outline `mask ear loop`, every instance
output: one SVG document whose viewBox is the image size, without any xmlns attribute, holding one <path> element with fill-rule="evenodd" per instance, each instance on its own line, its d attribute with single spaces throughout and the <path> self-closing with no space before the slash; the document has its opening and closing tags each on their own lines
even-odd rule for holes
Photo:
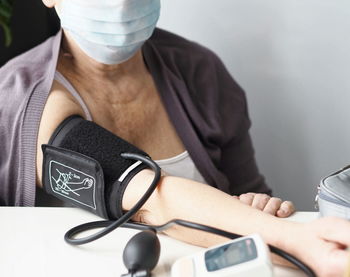
<svg viewBox="0 0 350 277">
<path fill-rule="evenodd" d="M 110 221 L 100 221 L 92 222 L 80 225 L 75 227 L 71 229 L 65 234 L 64 238 L 67 243 L 74 245 L 80 245 L 88 243 L 96 240 L 106 235 L 122 225 L 131 219 L 141 208 L 149 198 L 157 187 L 159 181 L 161 177 L 161 170 L 159 166 L 153 161 L 147 157 L 139 154 L 129 153 L 124 153 L 120 155 L 126 159 L 137 160 L 142 162 L 154 170 L 155 174 L 154 178 L 151 184 L 145 193 L 139 201 L 127 212 L 121 217 L 114 222 Z M 93 234 L 86 237 L 80 238 L 75 238 L 73 237 L 82 232 L 91 229 L 100 228 L 105 226 L 105 228 Z M 107 227 L 105 225 L 110 223 Z"/>
</svg>

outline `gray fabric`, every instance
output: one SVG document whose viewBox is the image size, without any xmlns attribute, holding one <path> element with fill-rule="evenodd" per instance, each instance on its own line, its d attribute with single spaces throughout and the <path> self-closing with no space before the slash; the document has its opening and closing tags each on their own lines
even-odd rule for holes
<svg viewBox="0 0 350 277">
<path fill-rule="evenodd" d="M 330 216 L 334 217 L 338 217 L 350 220 L 350 208 L 325 200 L 321 198 L 319 198 L 318 201 L 319 210 L 321 218 L 322 217 Z"/>
<path fill-rule="evenodd" d="M 319 210 L 321 216 L 332 216 L 350 219 L 350 170 L 348 168 L 337 172 L 323 179 L 320 184 L 318 190 L 318 194 L 316 198 Z"/>
<path fill-rule="evenodd" d="M 321 189 L 326 190 L 328 194 L 332 195 L 334 199 L 338 199 L 345 202 L 346 203 L 350 203 L 350 169 L 346 169 L 346 170 L 339 172 L 338 174 L 327 177 L 321 184 Z"/>
<path fill-rule="evenodd" d="M 0 184 L 0 197 L 3 205 L 34 206 L 36 188 L 35 183 L 36 150 L 37 134 L 42 112 L 53 81 L 60 44 L 61 34 L 51 38 L 39 46 L 12 60 L 0 68 Z"/>
<path fill-rule="evenodd" d="M 170 118 L 177 132 L 198 169 L 209 185 L 216 187 L 230 194 L 238 194 L 249 191 L 271 193 L 256 166 L 253 149 L 248 131 L 250 124 L 244 92 L 234 81 L 216 55 L 202 46 L 160 29 L 156 29 L 153 35 L 143 46 L 143 55 L 149 70 L 152 75 Z M 0 199 L 2 205 L 34 206 L 36 188 L 35 181 L 36 151 L 37 136 L 41 115 L 51 87 L 56 69 L 61 37 L 61 30 L 56 36 L 52 37 L 42 44 L 14 59 L 0 68 Z"/>
</svg>

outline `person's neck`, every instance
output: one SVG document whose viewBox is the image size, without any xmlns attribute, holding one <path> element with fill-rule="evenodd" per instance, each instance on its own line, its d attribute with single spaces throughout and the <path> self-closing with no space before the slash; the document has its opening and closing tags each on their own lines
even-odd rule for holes
<svg viewBox="0 0 350 277">
<path fill-rule="evenodd" d="M 132 58 L 120 64 L 109 65 L 100 63 L 86 55 L 70 37 L 63 31 L 61 50 L 58 63 L 57 70 L 64 74 L 72 82 L 77 86 L 82 86 L 86 85 L 85 89 L 96 86 L 101 87 L 101 91 L 106 91 L 109 99 L 111 95 L 108 88 L 113 88 L 113 92 L 118 93 L 119 100 L 123 92 L 127 93 L 127 98 L 133 97 L 132 92 L 133 90 L 136 94 L 140 87 L 142 86 L 148 71 L 144 62 L 141 50 L 136 53 Z"/>
</svg>

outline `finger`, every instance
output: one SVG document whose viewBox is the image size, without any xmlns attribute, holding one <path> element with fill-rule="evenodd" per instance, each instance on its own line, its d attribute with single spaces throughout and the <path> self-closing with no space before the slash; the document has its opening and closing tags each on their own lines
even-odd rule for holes
<svg viewBox="0 0 350 277">
<path fill-rule="evenodd" d="M 264 210 L 264 209 L 266 205 L 270 199 L 271 197 L 269 195 L 265 194 L 256 194 L 254 198 L 252 203 L 252 207 L 260 210 Z"/>
<path fill-rule="evenodd" d="M 287 217 L 294 213 L 295 212 L 295 208 L 293 203 L 290 201 L 283 201 L 281 205 L 279 210 L 277 211 L 276 215 L 279 217 Z"/>
<path fill-rule="evenodd" d="M 263 211 L 272 215 L 276 215 L 277 211 L 279 210 L 282 203 L 282 200 L 280 198 L 272 197 L 268 202 L 265 207 Z"/>
<path fill-rule="evenodd" d="M 252 204 L 254 197 L 255 194 L 251 193 L 245 193 L 247 194 L 243 194 L 239 196 L 239 200 L 245 204 L 249 205 L 250 206 Z"/>
</svg>

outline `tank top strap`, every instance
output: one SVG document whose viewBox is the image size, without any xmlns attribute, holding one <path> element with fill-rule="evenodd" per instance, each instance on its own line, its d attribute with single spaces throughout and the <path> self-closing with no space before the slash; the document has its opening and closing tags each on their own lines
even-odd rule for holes
<svg viewBox="0 0 350 277">
<path fill-rule="evenodd" d="M 79 103 L 83 110 L 87 120 L 92 121 L 92 117 L 90 112 L 87 106 L 84 101 L 81 97 L 80 95 L 69 81 L 58 71 L 56 71 L 55 74 L 54 79 L 67 89 L 70 93 Z"/>
</svg>

